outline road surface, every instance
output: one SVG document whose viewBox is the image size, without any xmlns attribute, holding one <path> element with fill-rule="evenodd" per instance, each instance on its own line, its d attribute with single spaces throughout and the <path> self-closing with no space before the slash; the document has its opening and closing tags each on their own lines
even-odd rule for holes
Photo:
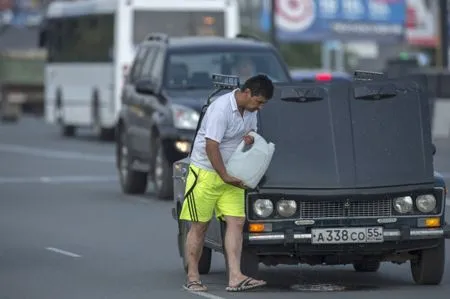
<svg viewBox="0 0 450 299">
<path fill-rule="evenodd" d="M 441 287 L 421 287 L 413 284 L 408 265 L 383 264 L 380 271 L 374 274 L 359 274 L 354 272 L 351 266 L 324 267 L 294 266 L 282 266 L 275 268 L 262 267 L 262 277 L 268 279 L 269 285 L 266 289 L 249 293 L 230 294 L 225 291 L 226 283 L 223 256 L 214 253 L 211 274 L 203 277 L 211 291 L 205 294 L 192 294 L 183 290 L 184 275 L 176 244 L 176 225 L 171 216 L 171 202 L 154 198 L 150 191 L 144 196 L 126 196 L 121 194 L 114 165 L 114 144 L 98 142 L 86 132 L 72 139 L 63 139 L 55 127 L 44 124 L 42 120 L 23 118 L 16 124 L 1 124 L 0 132 L 0 298 L 22 299 L 77 298 L 128 298 L 197 298 L 201 296 L 209 298 L 245 298 L 264 299 L 325 298 L 330 292 L 305 292 L 305 286 L 335 284 L 349 288 L 332 294 L 336 299 L 353 298 L 377 299 L 382 298 L 448 298 L 450 291 L 450 257 L 447 262 L 447 269 Z M 435 167 L 450 179 L 450 142 L 439 142 Z"/>
</svg>

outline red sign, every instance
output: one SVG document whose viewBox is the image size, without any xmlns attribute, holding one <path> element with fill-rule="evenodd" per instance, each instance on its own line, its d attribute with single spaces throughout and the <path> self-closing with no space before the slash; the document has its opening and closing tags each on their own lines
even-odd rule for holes
<svg viewBox="0 0 450 299">
<path fill-rule="evenodd" d="M 4 10 L 8 10 L 12 8 L 13 6 L 13 0 L 0 0 L 0 11 Z"/>
</svg>

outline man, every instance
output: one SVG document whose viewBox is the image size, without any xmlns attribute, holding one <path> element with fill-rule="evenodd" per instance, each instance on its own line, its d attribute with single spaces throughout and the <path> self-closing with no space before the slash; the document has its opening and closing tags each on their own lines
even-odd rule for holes
<svg viewBox="0 0 450 299">
<path fill-rule="evenodd" d="M 229 274 L 228 291 L 240 291 L 266 285 L 265 281 L 257 280 L 243 275 L 240 269 L 240 263 L 245 215 L 244 205 L 245 187 L 240 180 L 227 174 L 225 166 L 230 157 L 242 140 L 251 145 L 254 141 L 248 132 L 257 130 L 257 112 L 273 95 L 273 83 L 266 75 L 258 75 L 248 79 L 241 88 L 221 96 L 211 103 L 205 114 L 193 145 L 190 168 L 186 181 L 185 199 L 180 216 L 181 220 L 191 221 L 192 224 L 187 236 L 186 247 L 186 256 L 188 263 L 188 270 L 187 281 L 183 288 L 192 291 L 206 291 L 207 287 L 201 283 L 198 267 L 199 260 L 201 256 L 206 230 L 215 210 L 217 219 L 224 219 L 227 225 L 224 241 L 228 264 Z"/>
</svg>

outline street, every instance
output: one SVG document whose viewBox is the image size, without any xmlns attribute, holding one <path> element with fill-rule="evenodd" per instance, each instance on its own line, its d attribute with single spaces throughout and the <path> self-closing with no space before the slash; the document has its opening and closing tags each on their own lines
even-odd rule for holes
<svg viewBox="0 0 450 299">
<path fill-rule="evenodd" d="M 145 196 L 126 196 L 121 193 L 114 162 L 114 144 L 110 142 L 99 142 L 88 132 L 81 131 L 75 138 L 64 138 L 60 136 L 58 128 L 44 123 L 42 119 L 24 117 L 15 124 L 0 124 L 0 299 L 107 298 L 135 299 L 142 298 L 197 298 L 201 296 L 214 299 L 233 298 L 267 299 L 324 298 L 331 293 L 307 290 L 310 285 L 321 285 L 332 284 L 347 288 L 331 294 L 337 299 L 352 298 L 378 299 L 399 298 L 422 298 L 445 299 L 450 295 L 450 242 L 447 241 L 447 269 L 441 286 L 425 287 L 415 285 L 410 274 L 409 263 L 398 265 L 384 263 L 378 273 L 363 274 L 354 272 L 352 266 L 328 266 L 324 267 L 294 266 L 262 267 L 262 278 L 269 280 L 269 285 L 265 289 L 243 293 L 229 293 L 224 290 L 227 284 L 223 255 L 213 253 L 213 264 L 210 274 L 202 277 L 210 292 L 202 294 L 192 294 L 181 288 L 185 278 L 176 243 L 176 224 L 171 215 L 172 202 L 153 198 L 150 187 Z M 442 173 L 450 185 L 450 141 L 438 141 L 435 159 L 436 170 Z"/>
</svg>

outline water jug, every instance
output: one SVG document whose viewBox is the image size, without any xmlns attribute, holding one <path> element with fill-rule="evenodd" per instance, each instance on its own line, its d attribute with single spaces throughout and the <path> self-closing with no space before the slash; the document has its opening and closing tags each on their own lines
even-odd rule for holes
<svg viewBox="0 0 450 299">
<path fill-rule="evenodd" d="M 233 176 L 241 180 L 244 184 L 252 189 L 256 187 L 265 173 L 271 161 L 276 146 L 271 142 L 269 143 L 261 136 L 255 132 L 248 133 L 254 138 L 254 142 L 250 147 L 246 145 L 244 141 L 241 142 L 226 164 L 226 168 L 229 175 Z"/>
</svg>

